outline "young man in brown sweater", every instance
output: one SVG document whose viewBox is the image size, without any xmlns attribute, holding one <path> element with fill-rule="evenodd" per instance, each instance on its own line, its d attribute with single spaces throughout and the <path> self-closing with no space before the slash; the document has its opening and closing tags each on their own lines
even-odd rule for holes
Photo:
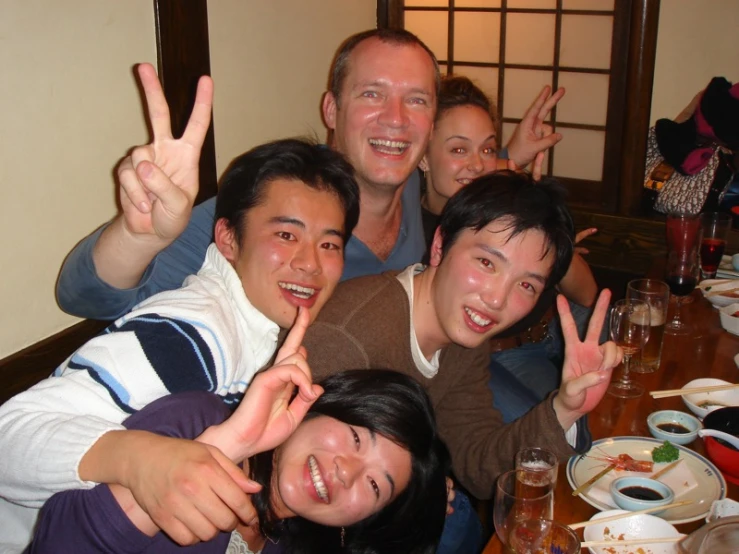
<svg viewBox="0 0 739 554">
<path fill-rule="evenodd" d="M 430 266 L 414 265 L 404 270 L 342 282 L 308 331 L 304 341 L 315 380 L 347 368 L 390 368 L 411 375 L 425 386 L 434 404 L 440 431 L 451 452 L 455 475 L 478 498 L 490 498 L 498 474 L 512 467 L 516 451 L 528 445 L 549 448 L 563 459 L 574 454 L 573 445 L 588 448 L 587 430 L 578 434 L 576 422 L 598 404 L 605 392 L 613 368 L 620 363 L 622 352 L 614 343 L 597 344 L 611 293 L 604 291 L 597 302 L 585 340 L 580 341 L 566 300 L 557 298 L 567 350 L 560 389 L 520 419 L 506 426 L 493 406 L 489 382 L 487 340 L 528 314 L 543 289 L 557 283 L 570 264 L 574 227 L 555 182 L 535 183 L 528 175 L 500 172 L 479 179 L 455 194 L 446 207 L 432 244 Z"/>
</svg>

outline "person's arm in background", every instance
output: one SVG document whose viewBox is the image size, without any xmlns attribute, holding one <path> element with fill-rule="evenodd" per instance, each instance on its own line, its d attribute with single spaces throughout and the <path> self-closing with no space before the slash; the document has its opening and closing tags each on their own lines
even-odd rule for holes
<svg viewBox="0 0 739 554">
<path fill-rule="evenodd" d="M 580 252 L 587 253 L 587 251 L 581 248 L 576 248 L 570 265 L 567 272 L 557 286 L 561 293 L 569 300 L 586 307 L 592 307 L 595 302 L 598 291 L 598 287 L 589 265 L 582 256 Z M 597 228 L 588 228 L 576 234 L 575 240 L 575 244 L 597 232 Z"/>
<path fill-rule="evenodd" d="M 142 277 L 151 282 L 153 268 L 147 269 L 157 255 L 179 237 L 188 225 L 198 188 L 198 164 L 203 142 L 210 123 L 213 92 L 212 80 L 203 76 L 199 82 L 194 108 L 183 136 L 179 140 L 172 137 L 168 107 L 154 68 L 148 64 L 140 64 L 138 71 L 145 93 L 154 139 L 151 144 L 135 148 L 120 164 L 118 170 L 120 200 L 123 212 L 111 223 L 79 245 L 66 261 L 57 286 L 57 295 L 62 309 L 83 317 L 116 318 L 144 297 L 140 288 Z M 176 288 L 187 274 L 194 272 L 191 261 L 181 274 L 169 278 Z M 201 263 L 210 238 L 209 231 L 200 256 Z M 158 291 L 154 280 L 149 285 L 150 294 Z M 197 228 L 202 231 L 202 219 Z"/>
</svg>

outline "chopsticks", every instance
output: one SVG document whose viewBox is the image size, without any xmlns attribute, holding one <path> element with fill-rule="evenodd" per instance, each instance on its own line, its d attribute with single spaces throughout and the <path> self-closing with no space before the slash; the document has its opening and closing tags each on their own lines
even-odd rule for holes
<svg viewBox="0 0 739 554">
<path fill-rule="evenodd" d="M 607 540 L 585 541 L 580 544 L 581 548 L 608 546 L 618 547 L 619 546 L 635 546 L 645 544 L 668 543 L 673 543 L 681 540 L 686 537 L 683 535 L 679 536 L 662 538 L 656 538 L 648 539 L 650 538 L 623 540 Z"/>
<path fill-rule="evenodd" d="M 682 458 L 679 459 L 671 463 L 654 474 L 650 477 L 650 479 L 654 479 L 654 481 L 672 469 L 678 464 L 682 461 Z"/>
<path fill-rule="evenodd" d="M 725 295 L 730 293 L 734 293 L 738 291 L 739 291 L 739 287 L 735 288 L 725 290 L 715 291 L 706 292 L 704 296 L 706 297 L 704 298 L 709 298 L 714 296 Z"/>
<path fill-rule="evenodd" d="M 719 279 L 709 284 L 705 284 L 705 282 L 697 284 L 697 288 L 707 290 L 709 290 L 714 287 L 731 282 L 737 279 Z"/>
<path fill-rule="evenodd" d="M 651 391 L 649 394 L 654 398 L 663 398 L 675 396 L 681 396 L 689 394 L 730 390 L 739 387 L 739 384 L 727 384 L 725 385 L 718 385 L 701 387 L 697 387 L 685 389 L 673 389 L 658 391 Z"/>
<path fill-rule="evenodd" d="M 591 486 L 599 479 L 616 467 L 612 464 L 575 489 L 572 493 L 572 496 L 576 496 L 585 491 Z"/>
<path fill-rule="evenodd" d="M 574 530 L 594 524 L 605 523 L 629 517 L 668 509 L 683 506 L 693 502 L 689 500 L 684 500 L 661 506 L 648 508 L 646 509 L 620 514 L 603 518 L 576 523 L 568 526 Z"/>
</svg>

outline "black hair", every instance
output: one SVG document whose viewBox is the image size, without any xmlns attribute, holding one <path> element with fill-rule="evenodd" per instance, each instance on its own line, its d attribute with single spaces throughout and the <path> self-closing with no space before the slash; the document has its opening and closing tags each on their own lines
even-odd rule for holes
<svg viewBox="0 0 739 554">
<path fill-rule="evenodd" d="M 269 506 L 269 497 L 273 466 L 273 451 L 262 453 L 250 459 L 251 477 L 264 485 L 262 490 L 251 497 L 259 517 L 262 532 L 273 540 L 285 541 L 288 552 L 299 554 L 328 553 L 375 554 L 433 554 L 443 530 L 447 503 L 446 476 L 451 465 L 448 450 L 438 434 L 431 403 L 423 388 L 413 379 L 396 371 L 371 369 L 345 371 L 329 377 L 321 382 L 324 392 L 311 408 L 309 416 L 324 415 L 355 426 L 364 427 L 394 442 L 411 453 L 411 474 L 408 486 L 382 510 L 355 524 L 342 529 L 318 524 L 296 517 L 276 522 Z"/>
<path fill-rule="evenodd" d="M 414 34 L 404 29 L 392 29 L 383 28 L 379 29 L 372 29 L 354 34 L 346 39 L 339 47 L 334 57 L 329 74 L 328 89 L 332 94 L 338 107 L 344 82 L 349 71 L 350 56 L 354 49 L 361 43 L 372 38 L 376 38 L 384 43 L 401 46 L 406 45 L 416 45 L 422 48 L 429 56 L 433 63 L 435 71 L 435 91 L 438 95 L 441 78 L 441 74 L 436 56 L 424 42 Z"/>
<path fill-rule="evenodd" d="M 312 188 L 333 193 L 339 200 L 344 210 L 344 242 L 348 240 L 359 218 L 359 191 L 352 167 L 341 154 L 327 147 L 308 140 L 298 139 L 283 139 L 260 145 L 234 159 L 222 177 L 216 201 L 215 222 L 224 217 L 235 233 L 237 243 L 241 245 L 244 223 L 248 211 L 262 202 L 267 184 L 279 179 L 299 180 Z"/>
<path fill-rule="evenodd" d="M 436 123 L 440 120 L 444 113 L 451 109 L 462 106 L 475 106 L 480 108 L 486 112 L 490 117 L 494 125 L 498 123 L 494 105 L 485 93 L 468 78 L 464 76 L 448 75 L 442 78 L 437 101 Z"/>
<path fill-rule="evenodd" d="M 479 231 L 492 222 L 501 220 L 508 223 L 506 229 L 512 237 L 532 229 L 541 231 L 545 237 L 545 251 L 541 258 L 554 251 L 554 262 L 545 286 L 556 285 L 565 274 L 572 260 L 574 240 L 574 225 L 564 200 L 564 191 L 556 179 L 546 178 L 536 182 L 530 174 L 504 170 L 479 177 L 453 195 L 443 209 L 439 225 L 442 241 L 442 256 L 447 253 L 464 229 Z"/>
</svg>

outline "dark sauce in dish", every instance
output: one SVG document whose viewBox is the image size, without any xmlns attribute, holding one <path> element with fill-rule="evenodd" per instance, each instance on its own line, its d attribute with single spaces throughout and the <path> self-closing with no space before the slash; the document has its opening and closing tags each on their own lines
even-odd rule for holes
<svg viewBox="0 0 739 554">
<path fill-rule="evenodd" d="M 663 431 L 676 434 L 686 434 L 690 433 L 690 430 L 684 426 L 680 424 L 672 422 L 663 423 L 657 424 L 657 427 Z"/>
<path fill-rule="evenodd" d="M 618 490 L 624 495 L 638 500 L 653 501 L 663 500 L 665 498 L 660 493 L 650 488 L 638 486 L 630 486 Z"/>
</svg>

